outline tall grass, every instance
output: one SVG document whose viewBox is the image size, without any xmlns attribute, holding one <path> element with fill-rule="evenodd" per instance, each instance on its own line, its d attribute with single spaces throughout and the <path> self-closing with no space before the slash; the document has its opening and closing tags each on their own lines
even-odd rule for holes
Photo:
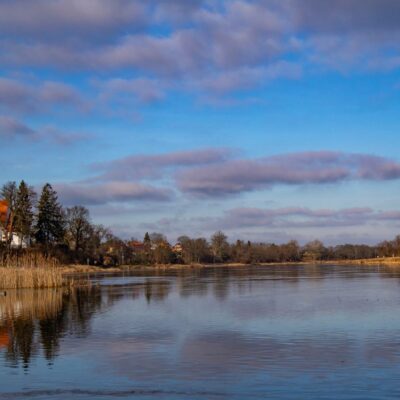
<svg viewBox="0 0 400 400">
<path fill-rule="evenodd" d="M 17 252 L 5 253 L 0 254 L 0 290 L 9 289 L 13 289 L 32 288 L 36 289 L 43 288 L 52 288 L 64 286 L 68 283 L 63 279 L 62 272 L 58 269 L 59 263 L 54 257 L 46 256 L 39 252 L 33 251 L 29 252 L 21 251 Z"/>
<path fill-rule="evenodd" d="M 0 267 L 14 268 L 18 267 L 25 268 L 54 268 L 60 266 L 59 261 L 55 258 L 50 256 L 46 256 L 39 252 L 33 251 L 28 252 L 16 252 L 8 253 L 4 252 L 2 255 L 0 252 Z"/>
<path fill-rule="evenodd" d="M 45 288 L 52 288 L 65 286 L 67 282 L 63 277 L 61 272 L 55 268 L 36 268 L 14 267 L 0 267 L 0 289 L 13 289 L 32 288 L 36 289 Z"/>
</svg>

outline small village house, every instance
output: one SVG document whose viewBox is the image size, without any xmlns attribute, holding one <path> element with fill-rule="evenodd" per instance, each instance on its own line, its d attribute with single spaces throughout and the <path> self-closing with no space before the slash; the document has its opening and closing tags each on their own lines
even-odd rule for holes
<svg viewBox="0 0 400 400">
<path fill-rule="evenodd" d="M 135 254 L 140 253 L 145 251 L 146 249 L 146 247 L 144 243 L 139 241 L 133 240 L 132 240 L 128 242 L 129 249 L 130 248 L 133 252 Z"/>
<path fill-rule="evenodd" d="M 178 255 L 181 255 L 183 251 L 183 247 L 182 247 L 181 243 L 176 243 L 172 248 L 172 252 Z"/>
</svg>

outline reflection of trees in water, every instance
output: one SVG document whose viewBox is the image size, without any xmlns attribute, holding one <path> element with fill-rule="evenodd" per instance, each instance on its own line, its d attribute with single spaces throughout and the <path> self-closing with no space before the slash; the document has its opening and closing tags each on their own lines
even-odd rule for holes
<svg viewBox="0 0 400 400">
<path fill-rule="evenodd" d="M 198 296 L 204 296 L 212 292 L 217 299 L 222 300 L 229 296 L 230 292 L 236 291 L 241 294 L 250 294 L 256 291 L 265 289 L 265 281 L 275 281 L 280 284 L 291 285 L 298 285 L 303 278 L 314 279 L 316 284 L 323 283 L 323 280 L 330 278 L 349 279 L 359 279 L 361 274 L 378 274 L 382 277 L 395 277 L 400 278 L 400 270 L 389 267 L 368 266 L 362 265 L 346 265 L 342 266 L 313 264 L 304 264 L 300 265 L 278 265 L 235 267 L 207 267 L 182 270 L 175 272 L 177 279 L 177 286 L 181 297 Z M 169 275 L 172 273 L 167 271 L 165 274 Z"/>
<path fill-rule="evenodd" d="M 214 283 L 213 290 L 216 298 L 220 300 L 224 300 L 229 294 L 230 287 L 231 283 L 231 275 L 227 274 L 222 270 L 216 270 L 214 276 Z"/>
<path fill-rule="evenodd" d="M 152 301 L 162 301 L 169 295 L 171 288 L 169 281 L 163 281 L 147 279 L 144 286 L 144 294 L 148 303 Z"/>
<path fill-rule="evenodd" d="M 0 298 L 0 313 L 1 321 L 5 321 L 2 329 L 7 338 L 7 348 L 6 357 L 12 365 L 17 365 L 19 361 L 22 361 L 24 367 L 28 368 L 31 357 L 37 353 L 37 339 L 35 331 L 39 328 L 46 357 L 48 358 L 53 351 L 54 345 L 50 345 L 46 333 L 46 321 L 50 321 L 58 314 L 62 307 L 63 301 L 63 290 L 31 290 L 9 291 L 7 296 Z"/>
<path fill-rule="evenodd" d="M 265 280 L 276 280 L 288 285 L 297 285 L 302 277 L 315 278 L 321 281 L 328 278 L 355 279 L 366 274 L 377 275 L 381 278 L 400 278 L 400 270 L 391 267 L 367 266 L 349 266 L 335 267 L 312 265 L 297 266 L 240 267 L 228 268 L 200 268 L 159 272 L 155 275 L 143 275 L 143 284 L 81 288 L 70 290 L 32 290 L 10 291 L 6 297 L 0 297 L 0 354 L 4 353 L 6 358 L 11 366 L 22 366 L 27 369 L 32 358 L 43 352 L 43 356 L 51 363 L 59 353 L 62 338 L 68 335 L 86 338 L 90 333 L 92 317 L 97 313 L 109 308 L 122 299 L 145 299 L 149 302 L 166 300 L 173 287 L 172 282 L 176 282 L 176 288 L 181 297 L 213 295 L 222 302 L 233 291 L 245 294 L 260 290 L 266 290 Z"/>
<path fill-rule="evenodd" d="M 12 321 L 11 328 L 10 341 L 7 350 L 6 356 L 9 361 L 16 365 L 17 365 L 20 360 L 22 361 L 24 368 L 28 368 L 30 362 L 31 356 L 37 351 L 36 346 L 34 342 L 34 337 L 35 327 L 32 319 L 24 319 L 20 317 Z"/>
<path fill-rule="evenodd" d="M 207 267 L 178 271 L 176 275 L 178 288 L 181 297 L 198 296 L 204 296 L 211 292 L 218 300 L 224 300 L 232 292 L 236 291 L 242 294 L 250 294 L 253 292 L 265 290 L 265 281 L 275 281 L 280 284 L 297 286 L 304 279 L 314 279 L 316 284 L 323 284 L 324 280 L 333 278 L 349 280 L 352 279 L 360 279 L 360 277 L 376 277 L 377 275 L 381 278 L 396 278 L 400 281 L 400 269 L 395 266 L 359 265 L 351 265 L 303 264 L 299 265 L 278 265 L 235 267 Z"/>
<path fill-rule="evenodd" d="M 117 301 L 125 299 L 123 298 L 138 299 L 144 297 L 148 303 L 155 301 L 163 301 L 169 294 L 171 290 L 171 285 L 170 281 L 151 278 L 145 278 L 143 283 L 139 283 L 123 285 L 110 285 L 102 287 L 102 293 L 104 296 L 103 303 L 106 302 L 107 306 L 112 307 Z"/>
<path fill-rule="evenodd" d="M 38 355 L 41 349 L 44 357 L 50 364 L 59 353 L 61 339 L 67 335 L 72 335 L 76 337 L 87 337 L 90 333 L 92 317 L 97 313 L 109 308 L 116 302 L 127 296 L 131 297 L 144 297 L 149 301 L 161 301 L 167 297 L 171 289 L 170 282 L 147 279 L 145 284 L 137 285 L 130 290 L 123 286 L 119 288 L 94 286 L 89 288 L 77 288 L 69 290 L 33 290 L 11 291 L 4 297 L 0 297 L 0 351 L 4 350 L 6 359 L 11 366 L 16 367 L 22 364 L 23 368 L 28 369 L 32 358 Z"/>
<path fill-rule="evenodd" d="M 68 323 L 68 332 L 77 336 L 86 337 L 90 332 L 90 321 L 93 315 L 104 308 L 104 304 L 102 302 L 102 295 L 101 288 L 94 286 L 94 287 L 72 291 L 66 304 L 67 305 Z"/>
<path fill-rule="evenodd" d="M 177 275 L 177 283 L 179 292 L 181 297 L 198 296 L 204 296 L 212 292 L 216 298 L 222 301 L 229 296 L 230 291 L 235 290 L 242 294 L 249 293 L 261 286 L 265 284 L 264 280 L 275 279 L 281 279 L 293 283 L 297 283 L 300 275 L 305 272 L 295 268 L 286 268 L 270 266 L 266 267 L 255 266 L 241 267 L 205 267 L 179 271 Z"/>
<path fill-rule="evenodd" d="M 60 337 L 61 338 L 66 330 L 67 326 L 67 321 L 66 314 L 63 309 L 53 317 L 46 318 L 39 321 L 39 326 L 41 341 L 43 348 L 45 358 L 50 361 L 58 354 Z"/>
<path fill-rule="evenodd" d="M 60 339 L 68 333 L 86 336 L 89 331 L 89 322 L 92 316 L 101 306 L 101 300 L 100 289 L 95 288 L 82 288 L 71 290 L 36 290 L 10 291 L 6 297 L 0 298 L 0 329 L 3 347 L 6 347 L 6 358 L 12 366 L 18 366 L 21 361 L 24 368 L 28 368 L 32 357 L 37 355 L 39 347 L 43 348 L 44 357 L 50 362 L 58 355 Z"/>
</svg>

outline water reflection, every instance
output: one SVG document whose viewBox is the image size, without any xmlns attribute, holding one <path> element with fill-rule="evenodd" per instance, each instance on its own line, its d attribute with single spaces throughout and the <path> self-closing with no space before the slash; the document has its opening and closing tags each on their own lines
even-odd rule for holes
<svg viewBox="0 0 400 400">
<path fill-rule="evenodd" d="M 5 297 L 0 298 L 0 326 L 1 338 L 0 347 L 6 349 L 6 359 L 9 365 L 16 367 L 21 362 L 24 368 L 28 369 L 32 357 L 38 354 L 39 348 L 43 349 L 43 357 L 50 362 L 58 355 L 60 339 L 68 332 L 84 336 L 88 334 L 89 328 L 88 322 L 93 314 L 101 306 L 101 295 L 98 287 L 72 290 L 41 290 L 37 291 L 31 290 L 9 291 Z"/>
<path fill-rule="evenodd" d="M 0 396 L 54 398 L 91 398 L 98 395 L 103 398 L 161 396 L 168 398 L 235 398 L 263 398 L 267 395 L 277 398 L 373 398 L 380 397 L 395 398 L 398 394 L 397 383 L 400 373 L 400 270 L 388 267 L 349 267 L 304 265 L 283 267 L 213 268 L 140 272 L 123 276 L 115 275 L 93 276 L 93 287 L 70 290 L 10 291 L 6 297 L 0 297 L 0 379 L 5 378 L 0 389 Z M 385 396 L 381 396 L 382 389 L 372 383 L 377 377 L 385 384 Z M 337 388 L 332 391 L 327 389 L 332 383 Z M 288 389 L 287 381 L 297 389 Z M 370 391 L 363 389 L 368 381 Z"/>
</svg>

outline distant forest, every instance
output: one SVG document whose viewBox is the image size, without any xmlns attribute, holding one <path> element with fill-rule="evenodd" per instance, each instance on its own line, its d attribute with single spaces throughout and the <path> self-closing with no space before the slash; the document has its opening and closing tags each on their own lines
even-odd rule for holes
<svg viewBox="0 0 400 400">
<path fill-rule="evenodd" d="M 327 248 L 319 239 L 301 246 L 294 240 L 284 244 L 264 243 L 238 240 L 230 244 L 227 236 L 221 231 L 216 232 L 211 238 L 194 238 L 186 235 L 178 238 L 177 243 L 171 245 L 162 233 L 145 233 L 142 241 L 137 239 L 123 240 L 117 237 L 106 227 L 92 223 L 88 209 L 80 205 L 65 208 L 60 204 L 57 194 L 50 184 L 45 184 L 39 196 L 35 192 L 32 187 L 21 181 L 19 185 L 14 182 L 9 182 L 3 185 L 0 191 L 0 199 L 3 205 L 3 211 L 0 210 L 0 265 L 4 265 L 7 257 L 28 254 L 38 254 L 55 259 L 61 264 L 75 263 L 107 266 L 126 264 L 130 265 L 214 263 L 243 263 L 247 264 L 310 261 L 367 259 L 381 257 L 400 256 L 400 235 L 391 241 L 385 241 L 375 246 L 346 244 Z"/>
</svg>

